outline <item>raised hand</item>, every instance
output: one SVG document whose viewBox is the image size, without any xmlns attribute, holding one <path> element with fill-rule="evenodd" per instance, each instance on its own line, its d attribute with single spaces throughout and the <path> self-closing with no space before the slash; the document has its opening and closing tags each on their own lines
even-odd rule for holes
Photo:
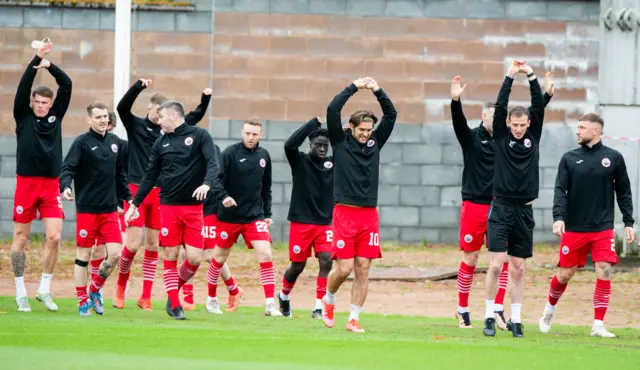
<svg viewBox="0 0 640 370">
<path fill-rule="evenodd" d="M 533 71 L 532 67 L 526 64 L 524 64 L 520 66 L 520 72 L 524 73 L 528 75 L 532 73 L 533 73 Z"/>
<path fill-rule="evenodd" d="M 461 77 L 459 76 L 455 76 L 451 84 L 451 94 L 452 100 L 458 101 L 463 92 L 467 85 L 468 84 L 463 84 L 465 85 L 461 86 Z"/>
<path fill-rule="evenodd" d="M 509 68 L 507 72 L 507 76 L 511 78 L 515 78 L 516 75 L 521 72 L 521 66 L 525 63 L 524 61 L 520 61 L 514 60 Z"/>
<path fill-rule="evenodd" d="M 147 87 L 151 85 L 152 84 L 152 80 L 148 79 L 141 79 L 143 78 L 139 79 L 143 86 L 143 87 Z"/>
<path fill-rule="evenodd" d="M 42 41 L 33 41 L 31 45 L 38 50 L 37 54 L 40 58 L 44 58 L 47 54 L 51 52 L 52 48 L 52 44 L 48 38 L 47 38 Z"/>
<path fill-rule="evenodd" d="M 365 78 L 361 78 L 354 81 L 353 80 L 353 84 L 359 89 L 362 89 L 366 87 L 367 81 L 367 79 Z"/>
<path fill-rule="evenodd" d="M 203 90 L 202 94 L 205 95 L 209 96 L 212 95 L 212 90 L 211 88 L 207 88 Z"/>
<path fill-rule="evenodd" d="M 50 61 L 49 61 L 46 59 L 42 59 L 39 64 L 39 65 L 33 67 L 34 69 L 49 68 L 50 66 Z"/>
<path fill-rule="evenodd" d="M 370 77 L 366 77 L 367 83 L 366 81 L 365 88 L 369 89 L 373 91 L 377 91 L 379 88 L 378 84 L 377 83 L 374 79 Z"/>
<path fill-rule="evenodd" d="M 551 72 L 547 71 L 545 74 L 546 90 L 549 95 L 552 96 L 554 95 L 554 89 L 555 85 L 554 84 L 553 75 Z"/>
</svg>

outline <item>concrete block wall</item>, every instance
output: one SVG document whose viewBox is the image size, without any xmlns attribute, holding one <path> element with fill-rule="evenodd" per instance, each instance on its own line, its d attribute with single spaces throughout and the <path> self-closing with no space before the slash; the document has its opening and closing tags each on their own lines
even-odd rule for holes
<svg viewBox="0 0 640 370">
<path fill-rule="evenodd" d="M 459 0 L 439 1 L 326 1 L 321 10 L 313 1 L 234 1 L 216 1 L 213 44 L 208 1 L 196 1 L 196 12 L 162 12 L 162 22 L 159 12 L 136 12 L 132 45 L 132 80 L 141 77 L 154 79 L 154 88 L 142 94 L 133 112 L 144 116 L 146 101 L 152 92 L 161 91 L 184 102 L 188 110 L 198 104 L 200 91 L 213 83 L 214 95 L 209 117 L 199 124 L 208 128 L 221 148 L 239 139 L 242 120 L 253 115 L 266 123 L 263 144 L 274 158 L 274 240 L 287 240 L 286 217 L 291 190 L 290 173 L 283 151 L 283 142 L 294 129 L 313 116 L 323 116 L 329 100 L 353 79 L 366 74 L 375 77 L 392 98 L 399 112 L 398 124 L 382 155 L 379 207 L 383 241 L 449 243 L 457 242 L 460 199 L 461 153 L 450 124 L 449 83 L 457 73 L 469 84 L 463 100 L 470 125 L 478 125 L 482 102 L 495 98 L 507 63 L 513 58 L 527 59 L 541 75 L 548 69 L 556 76 L 556 94 L 548 109 L 542 147 L 540 199 L 536 203 L 536 241 L 554 240 L 550 233 L 552 188 L 558 159 L 576 142 L 568 123 L 584 112 L 594 110 L 597 102 L 598 38 L 597 9 L 593 2 L 568 2 L 566 12 L 554 12 L 558 2 L 492 1 L 466 2 L 462 7 Z M 107 23 L 114 11 L 91 9 L 72 14 L 70 9 L 38 9 L 61 12 L 61 22 L 45 26 L 31 20 L 36 9 L 1 8 L 0 31 L 0 233 L 11 233 L 12 190 L 15 185 L 15 136 L 11 109 L 16 83 L 33 52 L 27 47 L 31 40 L 50 36 L 56 49 L 50 59 L 65 68 L 75 82 L 70 111 L 64 121 L 65 151 L 77 134 L 86 130 L 84 107 L 96 98 L 113 105 L 113 26 Z M 345 108 L 345 112 L 364 106 L 381 113 L 371 94 L 358 93 Z M 516 82 L 511 102 L 527 104 L 529 90 L 525 81 Z M 74 205 L 65 203 L 67 237 L 73 237 Z M 54 84 L 50 77 L 41 73 L 36 83 Z M 3 15 L 6 9 L 16 12 L 14 21 Z"/>
</svg>

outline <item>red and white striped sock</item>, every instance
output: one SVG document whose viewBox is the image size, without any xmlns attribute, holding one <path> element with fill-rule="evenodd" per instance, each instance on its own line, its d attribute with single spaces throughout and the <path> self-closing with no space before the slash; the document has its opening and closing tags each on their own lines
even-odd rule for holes
<svg viewBox="0 0 640 370">
<path fill-rule="evenodd" d="M 87 286 L 76 286 L 76 290 L 79 306 L 88 301 Z"/>
<path fill-rule="evenodd" d="M 131 267 L 135 257 L 135 253 L 131 252 L 125 245 L 121 251 L 121 255 L 119 261 L 119 274 L 118 278 L 117 285 L 123 288 L 126 287 L 127 282 L 129 278 L 130 272 Z"/>
<path fill-rule="evenodd" d="M 179 282 L 178 289 L 180 289 L 194 276 L 197 271 L 199 267 L 199 265 L 191 265 L 188 260 L 185 259 L 179 270 Z"/>
<path fill-rule="evenodd" d="M 96 275 L 98 275 L 100 265 L 105 258 L 104 257 L 99 259 L 94 259 L 90 260 L 90 274 L 92 278 Z"/>
<path fill-rule="evenodd" d="M 106 278 L 102 278 L 99 274 L 97 274 L 93 276 L 90 287 L 89 288 L 91 293 L 98 293 L 102 288 L 105 284 Z"/>
<path fill-rule="evenodd" d="M 328 278 L 326 277 L 318 277 L 316 280 L 316 298 L 318 299 L 322 299 L 326 293 L 327 287 L 327 282 Z"/>
<path fill-rule="evenodd" d="M 549 291 L 548 296 L 548 302 L 551 306 L 555 306 L 563 294 L 569 284 L 560 284 L 555 274 L 550 283 Z"/>
<path fill-rule="evenodd" d="M 193 304 L 194 302 L 194 288 L 193 284 L 185 284 L 182 289 L 183 289 L 184 297 L 184 302 L 186 303 Z"/>
<path fill-rule="evenodd" d="M 166 291 L 171 304 L 172 309 L 180 306 L 178 294 L 178 289 L 179 279 L 177 267 L 177 261 L 172 261 L 164 260 L 163 277 Z"/>
<path fill-rule="evenodd" d="M 268 262 L 260 262 L 260 279 L 263 286 L 265 298 L 269 299 L 270 298 L 274 298 L 275 292 L 275 273 L 273 264 L 272 260 Z"/>
<path fill-rule="evenodd" d="M 609 304 L 611 291 L 611 281 L 605 280 L 597 279 L 593 297 L 594 315 L 595 320 L 603 321 Z"/>
<path fill-rule="evenodd" d="M 221 275 L 222 264 L 218 263 L 215 259 L 212 259 L 209 267 L 207 275 L 208 287 L 208 296 L 211 298 L 217 298 L 217 286 L 219 281 L 220 273 Z"/>
<path fill-rule="evenodd" d="M 158 252 L 148 251 L 150 250 L 145 250 L 143 258 L 142 266 L 143 274 L 143 284 L 141 298 L 144 299 L 150 299 L 151 297 L 154 280 L 156 275 L 156 271 L 158 262 Z"/>
<path fill-rule="evenodd" d="M 293 289 L 295 285 L 295 281 L 291 282 L 292 281 L 287 280 L 287 271 L 283 274 L 282 283 L 282 295 L 287 296 L 290 294 Z"/>
<path fill-rule="evenodd" d="M 494 309 L 497 311 L 503 311 L 503 304 L 508 284 L 509 270 L 509 266 L 507 261 L 503 265 L 499 279 L 499 283 L 497 293 L 494 302 Z"/>
<path fill-rule="evenodd" d="M 473 281 L 475 266 L 469 266 L 463 261 L 460 265 L 458 273 L 457 283 L 458 289 L 458 310 L 463 313 L 468 311 L 468 301 Z"/>
<path fill-rule="evenodd" d="M 230 295 L 233 296 L 237 295 L 239 292 L 238 286 L 235 281 L 233 277 L 234 276 L 229 276 L 229 279 L 224 281 L 224 283 Z"/>
</svg>

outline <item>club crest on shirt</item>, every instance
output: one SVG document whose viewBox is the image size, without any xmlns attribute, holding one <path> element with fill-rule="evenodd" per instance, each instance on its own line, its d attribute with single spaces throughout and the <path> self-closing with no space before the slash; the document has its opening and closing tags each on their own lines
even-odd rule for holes
<svg viewBox="0 0 640 370">
<path fill-rule="evenodd" d="M 189 146 L 193 144 L 193 138 L 189 137 L 187 137 L 184 142 L 185 144 L 185 145 Z"/>
<path fill-rule="evenodd" d="M 299 245 L 295 245 L 293 248 L 293 252 L 297 254 L 299 254 L 301 251 L 301 247 Z"/>
<path fill-rule="evenodd" d="M 112 151 L 115 153 L 119 152 L 118 151 L 118 146 L 116 144 L 112 144 L 111 147 Z"/>
<path fill-rule="evenodd" d="M 325 161 L 324 163 L 324 167 L 328 169 L 331 169 L 333 167 L 333 163 L 330 161 Z"/>
<path fill-rule="evenodd" d="M 56 121 L 56 117 L 55 116 L 51 116 L 48 118 L 48 122 L 51 123 L 55 122 Z"/>
<path fill-rule="evenodd" d="M 262 168 L 265 168 L 266 166 L 266 160 L 263 158 L 261 158 L 259 163 Z"/>
<path fill-rule="evenodd" d="M 529 140 L 528 138 L 524 140 L 524 145 L 526 148 L 530 148 L 532 144 L 530 140 L 530 138 Z"/>
<path fill-rule="evenodd" d="M 373 147 L 375 145 L 375 141 L 373 139 L 369 139 L 367 142 L 367 147 Z"/>
<path fill-rule="evenodd" d="M 85 238 L 87 237 L 88 233 L 85 229 L 81 229 L 79 233 L 80 237 Z"/>
<path fill-rule="evenodd" d="M 611 163 L 609 159 L 607 158 L 603 158 L 601 162 L 602 166 L 606 168 L 610 167 Z"/>
</svg>

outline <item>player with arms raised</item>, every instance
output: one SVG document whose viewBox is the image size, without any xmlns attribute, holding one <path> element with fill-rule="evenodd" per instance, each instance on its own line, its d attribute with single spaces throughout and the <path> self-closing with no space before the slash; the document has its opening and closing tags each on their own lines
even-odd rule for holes
<svg viewBox="0 0 640 370">
<path fill-rule="evenodd" d="M 326 293 L 327 277 L 332 267 L 331 252 L 332 233 L 333 191 L 334 182 L 333 173 L 333 162 L 331 157 L 327 157 L 329 146 L 328 131 L 320 127 L 321 123 L 319 118 L 314 118 L 294 132 L 284 145 L 285 154 L 291 167 L 293 182 L 288 218 L 290 222 L 289 243 L 289 255 L 291 264 L 283 275 L 282 288 L 278 295 L 281 313 L 286 317 L 292 317 L 289 296 L 299 275 L 303 272 L 307 260 L 311 255 L 312 246 L 319 263 L 319 270 L 316 287 L 316 303 L 312 314 L 312 318 L 322 318 L 322 305 L 321 300 Z M 309 153 L 304 153 L 297 150 L 308 136 L 309 142 Z"/>
<path fill-rule="evenodd" d="M 142 265 L 143 275 L 143 286 L 141 295 L 137 303 L 142 310 L 151 310 L 151 295 L 158 259 L 158 242 L 160 226 L 160 189 L 154 185 L 154 189 L 139 208 L 135 218 L 128 225 L 126 234 L 127 240 L 119 262 L 119 275 L 113 305 L 117 308 L 124 308 L 125 300 L 125 293 L 130 273 L 130 269 L 136 254 L 142 243 L 142 227 L 147 227 L 145 251 Z M 117 107 L 117 111 L 126 130 L 130 146 L 128 179 L 131 192 L 135 196 L 148 165 L 152 146 L 161 135 L 161 130 L 157 108 L 168 100 L 164 95 L 157 93 L 151 96 L 148 107 L 148 115 L 143 118 L 135 116 L 132 112 L 132 108 L 137 98 L 142 91 L 152 84 L 152 80 L 140 79 L 125 93 Z M 188 125 L 196 125 L 204 116 L 211 98 L 211 89 L 205 89 L 202 94 L 200 106 L 183 118 Z M 125 204 L 125 212 L 129 205 Z"/>
<path fill-rule="evenodd" d="M 88 121 L 90 128 L 88 132 L 77 137 L 72 144 L 64 161 L 60 181 L 60 190 L 66 200 L 71 201 L 72 181 L 75 185 L 76 200 L 76 240 L 77 250 L 74 270 L 79 316 L 90 316 L 90 306 L 99 315 L 103 314 L 102 296 L 100 292 L 107 278 L 117 264 L 122 246 L 122 239 L 118 214 L 119 200 L 131 201 L 131 195 L 127 185 L 125 166 L 126 158 L 120 145 L 120 138 L 107 132 L 109 117 L 108 107 L 104 103 L 94 102 L 87 107 Z M 89 263 L 93 245 L 101 246 L 106 245 L 107 259 L 100 264 L 97 274 L 93 275 L 89 297 L 87 297 L 87 267 Z"/>
<path fill-rule="evenodd" d="M 346 330 L 354 332 L 364 332 L 359 323 L 359 315 L 368 291 L 368 277 L 371 261 L 382 257 L 380 246 L 379 227 L 379 219 L 377 207 L 380 156 L 380 152 L 392 133 L 397 115 L 396 111 L 390 99 L 372 78 L 367 77 L 356 80 L 334 97 L 327 109 L 327 126 L 334 157 L 334 195 L 332 257 L 336 262 L 328 277 L 327 293 L 322 299 L 323 309 L 322 316 L 324 324 L 331 329 L 334 325 L 334 313 L 337 291 L 350 274 L 355 270 L 355 279 L 352 290 L 350 314 Z M 376 131 L 372 130 L 379 119 L 371 111 L 360 109 L 350 115 L 348 129 L 343 129 L 341 122 L 341 112 L 348 99 L 361 89 L 370 89 L 377 98 L 384 115 Z"/>
<path fill-rule="evenodd" d="M 13 115 L 16 122 L 17 150 L 16 186 L 13 212 L 14 230 L 11 259 L 16 286 L 16 303 L 19 312 L 31 312 L 23 276 L 26 258 L 24 248 L 30 233 L 32 221 L 36 218 L 38 213 L 44 224 L 46 238 L 42 258 L 42 275 L 36 298 L 50 311 L 58 311 L 58 306 L 53 302 L 50 292 L 50 286 L 58 256 L 58 251 L 62 228 L 63 211 L 59 187 L 59 180 L 62 164 L 62 121 L 67 111 L 71 99 L 72 81 L 59 67 L 44 58 L 52 49 L 51 43 L 45 41 L 27 67 L 19 82 L 14 102 Z M 58 88 L 54 98 L 54 93 L 49 87 L 39 86 L 31 91 L 38 69 L 45 69 L 55 78 Z"/>
<path fill-rule="evenodd" d="M 612 338 L 616 336 L 606 330 L 603 321 L 608 307 L 611 292 L 612 268 L 618 261 L 615 247 L 614 222 L 614 195 L 617 200 L 623 219 L 626 242 L 631 244 L 635 239 L 632 196 L 632 192 L 624 158 L 618 151 L 604 145 L 601 141 L 604 122 L 600 116 L 594 113 L 590 113 L 578 118 L 577 136 L 580 147 L 565 153 L 559 163 L 555 186 L 553 212 L 553 233 L 561 237 L 558 270 L 551 281 L 549 291 L 548 302 L 539 321 L 540 332 L 549 333 L 556 306 L 577 268 L 584 267 L 589 251 L 595 266 L 597 279 L 593 296 L 594 320 L 590 336 Z"/>
</svg>

